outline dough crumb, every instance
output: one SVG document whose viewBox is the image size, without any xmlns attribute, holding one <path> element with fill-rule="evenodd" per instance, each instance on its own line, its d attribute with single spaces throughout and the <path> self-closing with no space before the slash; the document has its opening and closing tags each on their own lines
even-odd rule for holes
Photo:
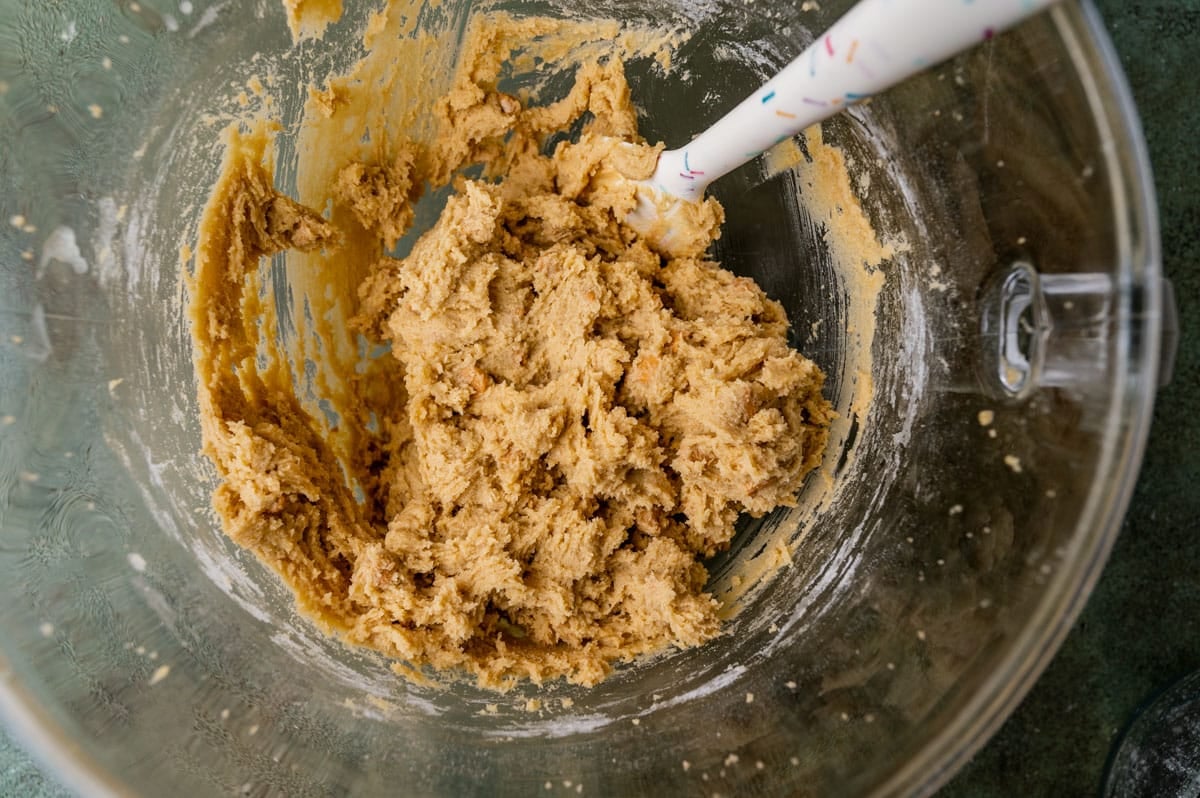
<svg viewBox="0 0 1200 798">
<path fill-rule="evenodd" d="M 335 86 L 330 86 L 320 90 L 313 87 L 309 87 L 309 95 L 311 106 L 322 116 L 326 118 L 332 118 L 338 110 L 346 104 L 347 100 L 345 89 Z"/>
<path fill-rule="evenodd" d="M 338 174 L 334 188 L 335 196 L 349 206 L 362 226 L 382 238 L 386 249 L 391 249 L 412 223 L 414 215 L 413 204 L 419 196 L 420 186 L 414 183 L 413 172 L 415 153 L 412 147 L 405 147 L 387 165 L 369 165 L 361 163 L 352 163 L 344 167 Z"/>
</svg>

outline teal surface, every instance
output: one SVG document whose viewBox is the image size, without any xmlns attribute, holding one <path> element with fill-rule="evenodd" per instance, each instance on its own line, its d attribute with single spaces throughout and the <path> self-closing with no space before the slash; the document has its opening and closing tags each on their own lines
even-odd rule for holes
<svg viewBox="0 0 1200 798">
<path fill-rule="evenodd" d="M 1158 186 L 1166 273 L 1174 282 L 1180 311 L 1181 341 L 1174 382 L 1160 394 L 1145 464 L 1120 540 L 1092 598 L 1056 659 L 1002 730 L 940 794 L 939 798 L 1095 795 L 1099 790 L 1106 758 L 1118 734 L 1143 700 L 1200 666 L 1200 400 L 1195 396 L 1200 387 L 1200 173 L 1196 135 L 1200 122 L 1200 0 L 1097 0 L 1121 57 L 1142 116 Z M 67 795 L 4 735 L 0 733 L 0 796 L 56 798 Z"/>
</svg>

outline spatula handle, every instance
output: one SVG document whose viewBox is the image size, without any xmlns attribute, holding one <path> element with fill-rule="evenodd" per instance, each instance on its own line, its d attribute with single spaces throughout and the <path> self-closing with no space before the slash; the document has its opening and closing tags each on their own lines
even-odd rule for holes
<svg viewBox="0 0 1200 798">
<path fill-rule="evenodd" d="M 782 71 L 684 148 L 663 152 L 652 182 L 659 190 L 687 200 L 699 199 L 710 182 L 752 159 L 770 147 L 845 108 L 981 43 L 1052 4 L 1056 0 L 862 0 Z"/>
</svg>

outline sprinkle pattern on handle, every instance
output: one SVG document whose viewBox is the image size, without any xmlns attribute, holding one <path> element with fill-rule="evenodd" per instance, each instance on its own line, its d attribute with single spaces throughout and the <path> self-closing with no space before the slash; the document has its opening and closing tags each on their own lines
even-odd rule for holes
<svg viewBox="0 0 1200 798">
<path fill-rule="evenodd" d="M 825 34 L 755 93 L 685 147 L 663 152 L 651 183 L 659 190 L 690 201 L 700 199 L 709 183 L 779 143 L 852 104 L 859 102 L 992 37 L 1053 4 L 1057 0 L 861 0 Z"/>
</svg>

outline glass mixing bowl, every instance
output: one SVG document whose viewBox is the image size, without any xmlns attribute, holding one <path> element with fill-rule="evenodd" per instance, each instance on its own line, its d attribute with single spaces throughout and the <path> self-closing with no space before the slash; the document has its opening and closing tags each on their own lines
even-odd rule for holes
<svg viewBox="0 0 1200 798">
<path fill-rule="evenodd" d="M 278 0 L 0 0 L 0 711 L 13 733 L 63 782 L 85 794 L 411 795 L 646 794 L 919 794 L 933 791 L 989 737 L 1048 662 L 1080 609 L 1110 549 L 1136 475 L 1157 383 L 1164 301 L 1151 181 L 1135 113 L 1094 9 L 1072 2 L 825 125 L 825 138 L 845 151 L 865 211 L 882 236 L 908 244 L 872 275 L 837 251 L 831 233 L 845 207 L 822 216 L 811 208 L 804 164 L 773 176 L 754 163 L 716 184 L 729 221 L 714 254 L 730 269 L 754 277 L 789 310 L 797 343 L 829 373 L 828 394 L 840 413 L 823 473 L 810 480 L 796 509 L 745 522 L 733 549 L 711 564 L 713 590 L 738 609 L 711 644 L 623 666 L 597 688 L 525 685 L 501 696 L 464 684 L 425 687 L 395 677 L 381 657 L 328 640 L 297 615 L 279 580 L 224 538 L 207 506 L 215 472 L 198 453 L 200 438 L 179 249 L 190 241 L 221 157 L 214 120 L 265 62 L 279 66 L 274 93 L 285 129 L 278 180 L 287 188 L 297 155 L 287 147 L 308 83 L 357 60 L 369 2 L 354 3 L 323 40 L 292 49 Z M 606 16 L 679 25 L 692 32 L 668 73 L 639 60 L 628 67 L 648 139 L 680 145 L 796 54 L 850 3 L 542 1 L 500 6 L 521 13 Z M 455 47 L 471 3 L 451 0 L 416 10 L 417 27 Z M 296 302 L 280 278 L 277 302 Z"/>
</svg>

